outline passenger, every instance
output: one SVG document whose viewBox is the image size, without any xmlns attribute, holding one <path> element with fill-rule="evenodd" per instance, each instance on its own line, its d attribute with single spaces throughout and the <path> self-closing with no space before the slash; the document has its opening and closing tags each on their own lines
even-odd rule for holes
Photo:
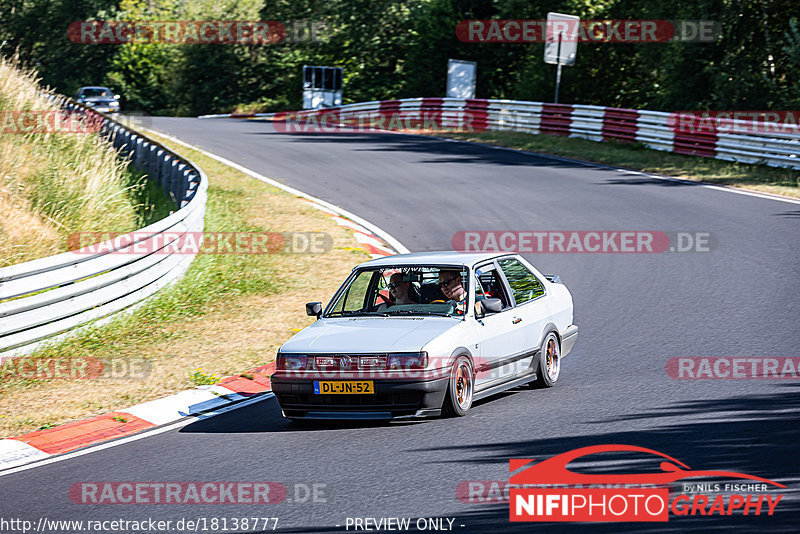
<svg viewBox="0 0 800 534">
<path fill-rule="evenodd" d="M 394 304 L 416 304 L 419 300 L 416 290 L 410 281 L 405 281 L 405 276 L 401 273 L 396 273 L 391 276 L 389 286 L 390 294 Z"/>
<path fill-rule="evenodd" d="M 455 310 L 455 314 L 462 315 L 466 312 L 467 298 L 467 291 L 463 288 L 461 276 L 461 272 L 453 270 L 443 270 L 439 272 L 439 286 L 448 302 L 453 303 Z"/>
</svg>

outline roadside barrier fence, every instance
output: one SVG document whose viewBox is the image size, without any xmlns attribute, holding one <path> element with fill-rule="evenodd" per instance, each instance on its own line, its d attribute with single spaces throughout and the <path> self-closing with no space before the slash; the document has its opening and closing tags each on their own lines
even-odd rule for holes
<svg viewBox="0 0 800 534">
<path fill-rule="evenodd" d="M 412 98 L 366 102 L 322 109 L 293 112 L 207 115 L 200 118 L 240 118 L 263 117 L 289 124 L 280 128 L 287 133 L 326 132 L 336 125 L 354 130 L 379 129 L 425 132 L 438 130 L 459 132 L 484 131 L 514 131 L 534 134 L 543 133 L 601 141 L 639 143 L 651 149 L 753 164 L 763 164 L 776 167 L 800 168 L 800 129 L 795 123 L 776 123 L 737 118 L 735 113 L 711 113 L 707 116 L 699 112 L 666 112 L 583 105 L 559 104 L 509 100 L 437 98 Z"/>
<path fill-rule="evenodd" d="M 86 254 L 71 251 L 6 267 L 0 269 L 0 359 L 30 353 L 43 343 L 69 335 L 70 331 L 97 319 L 110 320 L 116 313 L 139 304 L 165 286 L 181 277 L 194 258 L 194 254 L 170 253 L 170 244 L 189 232 L 203 232 L 208 182 L 201 169 L 157 142 L 111 118 L 64 97 L 52 97 L 66 111 L 86 115 L 99 122 L 99 135 L 108 140 L 137 169 L 144 172 L 159 185 L 176 204 L 177 209 L 167 217 L 130 234 L 131 240 L 121 236 L 95 246 L 96 253 Z"/>
</svg>

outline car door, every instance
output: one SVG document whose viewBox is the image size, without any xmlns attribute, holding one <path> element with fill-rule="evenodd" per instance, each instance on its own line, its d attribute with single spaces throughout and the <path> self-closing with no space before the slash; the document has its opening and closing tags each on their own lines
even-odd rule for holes
<svg viewBox="0 0 800 534">
<path fill-rule="evenodd" d="M 517 259 L 510 257 L 497 260 L 498 265 L 510 290 L 514 305 L 514 312 L 522 327 L 525 351 L 529 353 L 529 356 L 519 361 L 521 366 L 518 370 L 523 370 L 531 365 L 533 353 L 540 348 L 544 328 L 550 320 L 550 314 L 546 302 L 546 289 L 542 282 L 523 264 Z"/>
<path fill-rule="evenodd" d="M 522 324 L 515 312 L 509 290 L 496 265 L 492 262 L 475 267 L 474 277 L 476 301 L 486 298 L 499 298 L 504 305 L 499 313 L 486 313 L 484 317 L 476 320 L 477 325 L 476 329 L 479 339 L 480 364 L 476 364 L 476 386 L 488 383 L 508 377 L 516 373 L 519 365 L 518 360 L 521 354 L 526 348 L 526 339 Z"/>
</svg>

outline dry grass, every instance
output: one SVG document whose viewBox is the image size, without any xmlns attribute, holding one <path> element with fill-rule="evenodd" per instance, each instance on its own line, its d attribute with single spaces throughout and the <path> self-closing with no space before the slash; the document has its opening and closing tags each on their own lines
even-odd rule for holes
<svg viewBox="0 0 800 534">
<path fill-rule="evenodd" d="M 45 99 L 34 75 L 19 68 L 14 61 L 0 57 L 0 117 L 4 118 L 0 136 L 0 262 L 1 267 L 66 251 L 66 237 L 73 232 L 101 229 L 112 231 L 129 231 L 136 228 L 139 218 L 133 190 L 142 184 L 130 185 L 130 178 L 111 145 L 101 140 L 96 134 L 57 132 L 2 133 L 5 129 L 14 130 L 13 123 L 9 123 L 10 112 L 27 111 L 58 112 L 57 106 Z"/>
<path fill-rule="evenodd" d="M 192 387 L 191 373 L 202 367 L 205 373 L 225 377 L 272 361 L 278 347 L 296 331 L 313 321 L 304 314 L 304 302 L 329 299 L 355 264 L 370 258 L 362 249 L 353 250 L 355 243 L 351 231 L 335 224 L 334 220 L 292 195 L 262 183 L 206 157 L 159 139 L 199 165 L 211 179 L 205 231 L 326 231 L 333 239 L 333 250 L 325 254 L 206 255 L 197 257 L 184 278 L 134 313 L 106 327 L 89 331 L 34 355 L 38 358 L 91 358 L 139 361 L 146 359 L 153 368 L 147 379 L 43 380 L 5 380 L 0 383 L 0 435 L 9 436 L 115 410 Z"/>
</svg>

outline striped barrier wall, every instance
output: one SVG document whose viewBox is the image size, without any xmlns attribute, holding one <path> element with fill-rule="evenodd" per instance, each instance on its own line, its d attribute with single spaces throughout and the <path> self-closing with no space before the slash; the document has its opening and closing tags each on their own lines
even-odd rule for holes
<svg viewBox="0 0 800 534">
<path fill-rule="evenodd" d="M 414 113 L 418 114 L 418 123 L 424 125 L 432 122 L 445 131 L 516 131 L 534 134 L 542 133 L 582 138 L 600 142 L 606 141 L 638 143 L 652 149 L 683 154 L 780 167 L 800 168 L 800 131 L 766 123 L 765 131 L 740 133 L 720 120 L 721 127 L 704 125 L 691 126 L 691 120 L 685 120 L 683 114 L 609 107 L 506 100 L 431 98 L 426 97 L 355 103 L 332 108 L 283 113 L 264 113 L 251 115 L 273 120 L 318 121 L 325 117 L 341 126 L 370 130 L 389 130 L 426 133 L 433 130 L 419 127 L 408 128 Z M 205 115 L 204 118 L 236 117 L 236 115 Z"/>
</svg>

